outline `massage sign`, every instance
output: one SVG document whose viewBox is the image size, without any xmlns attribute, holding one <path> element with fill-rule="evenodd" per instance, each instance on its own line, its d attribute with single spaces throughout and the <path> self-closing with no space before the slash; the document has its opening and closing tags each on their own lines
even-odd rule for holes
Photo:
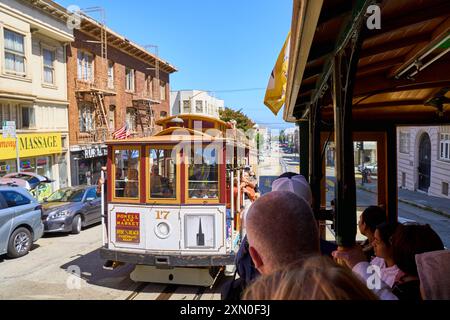
<svg viewBox="0 0 450 320">
<path fill-rule="evenodd" d="M 135 243 L 140 244 L 140 217 L 138 213 L 124 213 L 116 212 L 116 241 L 118 242 L 131 243 Z"/>
</svg>

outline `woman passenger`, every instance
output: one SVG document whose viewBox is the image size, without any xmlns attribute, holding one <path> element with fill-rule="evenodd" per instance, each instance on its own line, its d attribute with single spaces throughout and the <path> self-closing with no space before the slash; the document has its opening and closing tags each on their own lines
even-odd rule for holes
<svg viewBox="0 0 450 320">
<path fill-rule="evenodd" d="M 398 277 L 397 281 L 393 284 L 392 292 L 401 300 L 422 300 L 420 288 L 420 284 L 415 255 L 444 249 L 442 241 L 435 231 L 429 225 L 411 224 L 407 225 L 399 225 L 396 230 L 392 238 L 393 257 L 395 262 L 402 273 Z"/>
<path fill-rule="evenodd" d="M 374 234 L 373 243 L 372 242 L 376 258 L 375 256 L 371 261 L 371 265 L 375 265 L 379 267 L 381 272 L 381 280 L 383 281 L 391 287 L 392 287 L 398 276 L 400 272 L 400 270 L 395 263 L 393 258 L 392 237 L 395 231 L 397 224 L 391 224 L 386 222 L 377 226 Z"/>
</svg>

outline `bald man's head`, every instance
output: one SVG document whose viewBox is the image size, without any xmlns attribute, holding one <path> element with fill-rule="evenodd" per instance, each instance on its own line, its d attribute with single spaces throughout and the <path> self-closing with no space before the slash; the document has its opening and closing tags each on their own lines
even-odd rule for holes
<svg viewBox="0 0 450 320">
<path fill-rule="evenodd" d="M 248 212 L 246 222 L 247 234 L 250 247 L 250 252 L 257 268 L 262 274 L 269 274 L 274 271 L 307 255 L 319 253 L 319 234 L 315 219 L 311 208 L 307 202 L 293 193 L 285 191 L 273 191 L 262 196 L 252 204 Z"/>
</svg>

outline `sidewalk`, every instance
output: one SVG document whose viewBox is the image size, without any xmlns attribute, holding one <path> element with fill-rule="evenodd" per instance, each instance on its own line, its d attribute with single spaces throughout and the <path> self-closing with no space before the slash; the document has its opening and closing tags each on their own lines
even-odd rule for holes
<svg viewBox="0 0 450 320">
<path fill-rule="evenodd" d="M 429 211 L 433 212 L 446 217 L 450 219 L 450 199 L 446 199 L 427 195 L 422 193 L 398 188 L 398 201 Z M 372 183 L 365 183 L 363 187 L 357 180 L 357 188 L 373 193 L 376 193 L 376 182 Z"/>
</svg>

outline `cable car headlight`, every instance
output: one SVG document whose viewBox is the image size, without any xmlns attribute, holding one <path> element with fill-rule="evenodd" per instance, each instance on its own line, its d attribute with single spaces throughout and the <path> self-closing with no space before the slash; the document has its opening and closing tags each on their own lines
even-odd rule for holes
<svg viewBox="0 0 450 320">
<path fill-rule="evenodd" d="M 170 234 L 171 230 L 170 225 L 166 222 L 159 222 L 155 227 L 155 233 L 159 238 L 163 239 L 167 238 Z"/>
</svg>

